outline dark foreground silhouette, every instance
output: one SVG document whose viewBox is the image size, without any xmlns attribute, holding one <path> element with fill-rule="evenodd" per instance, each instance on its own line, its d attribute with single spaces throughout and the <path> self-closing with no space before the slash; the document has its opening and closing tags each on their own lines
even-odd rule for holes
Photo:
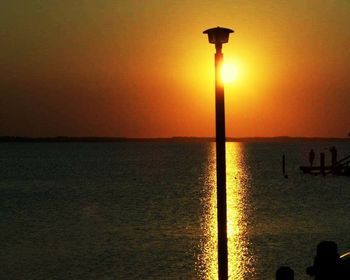
<svg viewBox="0 0 350 280">
<path fill-rule="evenodd" d="M 317 253 L 314 259 L 313 267 L 312 265 L 306 269 L 306 273 L 313 279 L 318 280 L 350 280 L 350 252 L 340 257 L 338 253 L 338 249 L 336 243 L 332 241 L 323 241 L 318 244 L 317 249 Z M 282 266 L 277 270 L 276 275 L 276 280 L 294 280 L 294 271 L 290 268 L 286 266 Z"/>
</svg>

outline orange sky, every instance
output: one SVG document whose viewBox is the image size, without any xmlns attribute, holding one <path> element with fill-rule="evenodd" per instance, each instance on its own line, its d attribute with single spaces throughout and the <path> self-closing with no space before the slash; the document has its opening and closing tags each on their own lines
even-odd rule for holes
<svg viewBox="0 0 350 280">
<path fill-rule="evenodd" d="M 233 137 L 264 136 L 323 136 L 346 137 L 350 130 L 350 8 L 348 0 L 246 1 L 242 0 L 230 1 L 105 0 L 97 1 L 35 1 L 3 0 L 0 5 L 0 135 L 37 136 L 118 136 L 135 137 L 214 136 L 214 46 L 209 44 L 202 30 L 217 26 L 223 26 L 236 30 L 223 50 L 226 61 L 231 61 L 238 66 L 240 74 L 237 80 L 225 87 L 227 135 Z"/>
</svg>

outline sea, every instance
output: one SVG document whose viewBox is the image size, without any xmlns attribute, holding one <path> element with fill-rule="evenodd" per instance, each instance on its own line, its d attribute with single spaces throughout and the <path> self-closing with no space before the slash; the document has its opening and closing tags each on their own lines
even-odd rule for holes
<svg viewBox="0 0 350 280">
<path fill-rule="evenodd" d="M 101 280 L 124 279 L 193 279 L 206 280 L 217 279 L 217 247 L 215 143 L 167 142 L 124 142 L 120 143 L 0 143 L 0 279 L 48 280 L 52 279 L 88 279 Z M 337 243 L 340 254 L 350 251 L 350 177 L 303 174 L 299 169 L 299 165 L 308 165 L 308 152 L 313 148 L 316 154 L 315 165 L 319 163 L 319 152 L 325 152 L 327 165 L 330 161 L 330 147 L 336 146 L 339 159 L 350 154 L 350 142 L 230 142 L 226 144 L 227 170 L 228 236 L 229 258 L 229 280 L 259 280 L 274 279 L 277 268 L 281 266 L 289 266 L 295 271 L 295 279 L 311 279 L 306 273 L 306 268 L 312 265 L 318 242 L 331 239 Z M 286 177 L 282 172 L 282 154 L 286 157 Z"/>
</svg>

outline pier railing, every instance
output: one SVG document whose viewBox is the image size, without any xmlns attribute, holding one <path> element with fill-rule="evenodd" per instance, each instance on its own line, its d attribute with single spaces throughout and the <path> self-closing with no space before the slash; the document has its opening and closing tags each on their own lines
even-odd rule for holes
<svg viewBox="0 0 350 280">
<path fill-rule="evenodd" d="M 346 172 L 345 169 L 349 167 L 350 161 L 350 155 L 338 161 L 332 166 L 331 165 L 331 169 L 326 171 L 325 173 L 326 175 L 331 173 L 335 174 L 339 174 L 341 175 Z"/>
</svg>

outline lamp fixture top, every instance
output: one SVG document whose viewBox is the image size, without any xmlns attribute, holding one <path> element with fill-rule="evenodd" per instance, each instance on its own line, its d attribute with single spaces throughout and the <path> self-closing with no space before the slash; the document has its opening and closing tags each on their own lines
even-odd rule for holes
<svg viewBox="0 0 350 280">
<path fill-rule="evenodd" d="M 209 43 L 216 44 L 220 44 L 227 43 L 229 38 L 229 34 L 234 32 L 232 29 L 220 27 L 219 26 L 214 28 L 208 29 L 203 32 L 204 34 L 208 34 Z"/>
</svg>

